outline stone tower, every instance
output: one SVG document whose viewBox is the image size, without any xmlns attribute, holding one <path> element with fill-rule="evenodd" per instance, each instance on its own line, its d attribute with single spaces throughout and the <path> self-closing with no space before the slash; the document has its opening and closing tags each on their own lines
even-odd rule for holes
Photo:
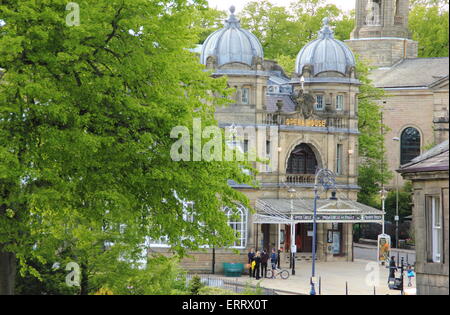
<svg viewBox="0 0 450 315">
<path fill-rule="evenodd" d="M 389 67 L 401 60 L 407 58 L 416 58 L 418 54 L 418 43 L 410 39 L 410 33 L 408 29 L 409 0 L 356 0 L 356 26 L 351 35 L 351 39 L 345 43 L 352 48 L 353 52 L 359 55 L 369 64 L 376 67 Z"/>
</svg>

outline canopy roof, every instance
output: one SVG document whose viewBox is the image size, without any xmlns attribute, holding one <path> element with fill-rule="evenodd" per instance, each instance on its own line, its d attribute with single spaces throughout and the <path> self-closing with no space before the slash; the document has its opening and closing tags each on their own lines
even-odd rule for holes
<svg viewBox="0 0 450 315">
<path fill-rule="evenodd" d="M 314 199 L 257 199 L 256 204 L 257 213 L 253 217 L 253 223 L 264 224 L 280 224 L 303 223 L 312 223 L 314 211 Z M 343 200 L 317 199 L 317 223 L 382 223 L 384 213 L 379 210 L 352 200 Z"/>
</svg>

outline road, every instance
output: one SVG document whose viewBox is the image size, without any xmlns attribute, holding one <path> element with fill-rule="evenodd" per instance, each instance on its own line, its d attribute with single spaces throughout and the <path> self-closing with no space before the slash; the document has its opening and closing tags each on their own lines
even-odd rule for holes
<svg viewBox="0 0 450 315">
<path fill-rule="evenodd" d="M 377 259 L 377 250 L 376 246 L 358 244 L 354 243 L 354 259 L 376 261 Z M 410 250 L 396 249 L 391 249 L 391 256 L 395 256 L 398 263 L 402 257 L 405 263 L 413 265 L 416 259 L 415 251 Z"/>
</svg>

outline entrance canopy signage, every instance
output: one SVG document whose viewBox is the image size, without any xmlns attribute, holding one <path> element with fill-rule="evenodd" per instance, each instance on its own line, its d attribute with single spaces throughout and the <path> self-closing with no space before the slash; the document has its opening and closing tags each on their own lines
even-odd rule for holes
<svg viewBox="0 0 450 315">
<path fill-rule="evenodd" d="M 253 215 L 253 223 L 280 224 L 313 223 L 313 214 L 313 200 L 306 199 L 302 200 L 276 199 L 258 199 L 256 203 L 257 214 Z M 349 200 L 341 201 L 337 203 L 322 199 L 317 201 L 319 209 L 323 213 L 318 213 L 316 218 L 318 223 L 373 223 L 382 224 L 383 220 L 383 212 L 379 210 L 357 202 Z"/>
<path fill-rule="evenodd" d="M 310 127 L 326 127 L 326 120 L 303 119 L 302 119 L 290 118 L 291 119 L 286 119 L 286 125 L 291 126 Z"/>
<path fill-rule="evenodd" d="M 329 222 L 344 221 L 362 221 L 360 220 L 369 221 L 377 221 L 382 220 L 382 216 L 380 215 L 362 215 L 356 214 L 348 215 L 350 214 L 336 215 L 337 214 L 330 215 L 322 214 L 318 214 L 317 217 L 317 221 L 325 221 Z M 295 221 L 312 221 L 313 219 L 313 215 L 295 215 L 294 218 Z"/>
</svg>

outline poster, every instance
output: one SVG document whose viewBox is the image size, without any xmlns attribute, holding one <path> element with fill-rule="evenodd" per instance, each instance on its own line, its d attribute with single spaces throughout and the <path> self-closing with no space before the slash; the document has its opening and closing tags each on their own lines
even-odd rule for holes
<svg viewBox="0 0 450 315">
<path fill-rule="evenodd" d="M 389 265 L 390 254 L 391 244 L 391 239 L 389 235 L 385 234 L 380 234 L 378 237 L 377 247 L 378 261 L 379 263 Z"/>
</svg>

